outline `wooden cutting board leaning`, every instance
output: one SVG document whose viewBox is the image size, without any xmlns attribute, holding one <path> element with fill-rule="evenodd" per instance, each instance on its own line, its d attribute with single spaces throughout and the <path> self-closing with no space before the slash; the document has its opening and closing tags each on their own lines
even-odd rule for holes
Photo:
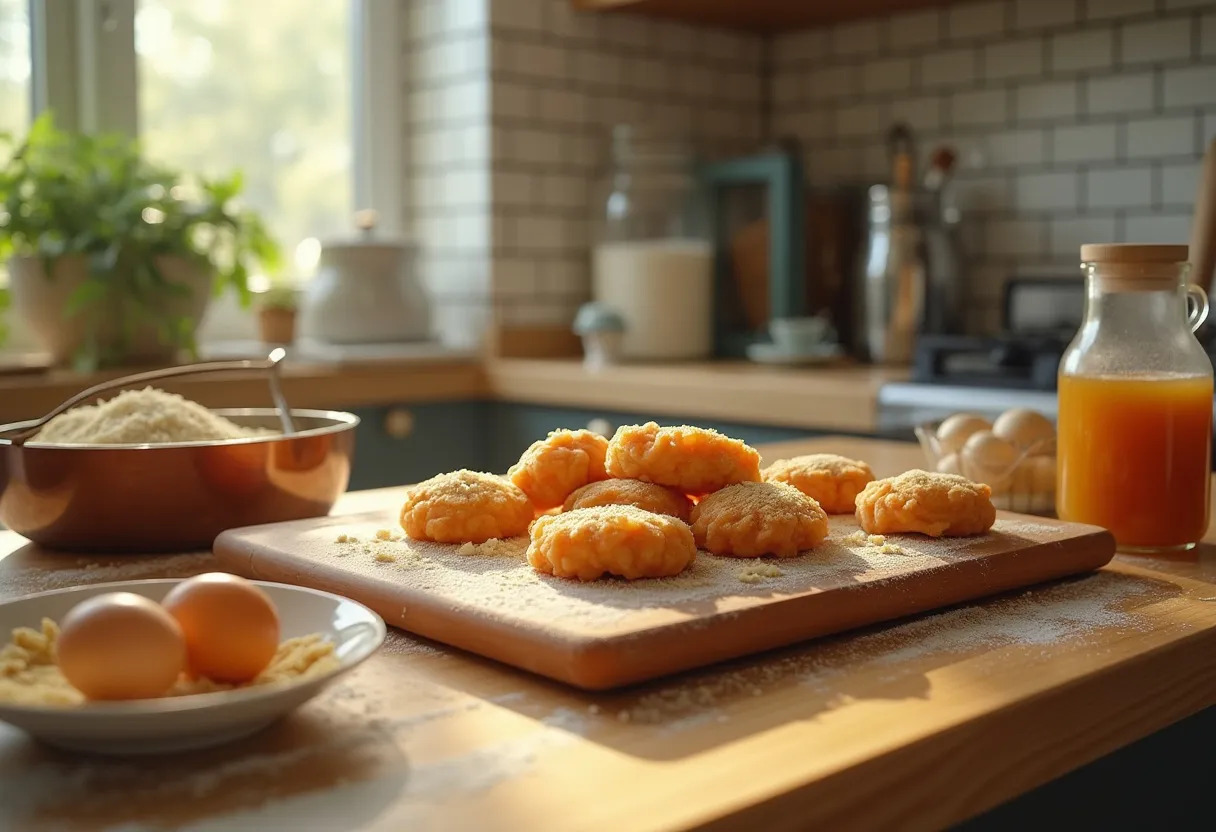
<svg viewBox="0 0 1216 832">
<path fill-rule="evenodd" d="M 735 559 L 700 553 L 692 566 L 676 578 L 630 582 L 610 578 L 586 583 L 537 574 L 525 561 L 525 539 L 475 546 L 434 544 L 404 538 L 391 513 L 380 511 L 234 529 L 216 539 L 214 551 L 223 567 L 245 576 L 337 592 L 373 608 L 390 625 L 585 689 L 609 689 L 817 637 L 914 614 L 1101 567 L 1111 560 L 1115 547 L 1111 534 L 1097 527 L 1002 512 L 991 532 L 979 537 L 935 540 L 917 535 L 865 536 L 850 516 L 833 516 L 830 539 L 797 558 Z"/>
</svg>

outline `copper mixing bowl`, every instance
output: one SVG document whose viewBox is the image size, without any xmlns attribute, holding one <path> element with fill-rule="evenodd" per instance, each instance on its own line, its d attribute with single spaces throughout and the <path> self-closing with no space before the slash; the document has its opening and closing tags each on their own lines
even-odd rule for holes
<svg viewBox="0 0 1216 832">
<path fill-rule="evenodd" d="M 345 412 L 295 409 L 290 411 L 298 433 L 220 441 L 148 445 L 48 445 L 30 441 L 23 445 L 0 437 L 0 523 L 45 547 L 78 551 L 168 552 L 209 548 L 219 532 L 236 527 L 326 515 L 348 484 L 358 416 Z M 281 429 L 279 412 L 274 408 L 218 409 L 215 413 L 243 426 Z M 28 422 L 0 426 L 0 433 L 32 424 Z"/>
</svg>

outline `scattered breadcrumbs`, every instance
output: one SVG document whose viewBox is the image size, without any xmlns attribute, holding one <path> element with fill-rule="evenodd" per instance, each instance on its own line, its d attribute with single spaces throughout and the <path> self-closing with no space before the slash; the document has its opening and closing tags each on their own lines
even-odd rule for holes
<svg viewBox="0 0 1216 832">
<path fill-rule="evenodd" d="M 867 543 L 867 536 L 864 532 L 857 530 L 844 537 L 841 542 L 847 545 L 861 545 Z"/>
<path fill-rule="evenodd" d="M 736 574 L 739 581 L 749 584 L 755 584 L 763 582 L 767 578 L 775 578 L 783 576 L 785 573 L 775 565 L 763 563 L 759 563 L 739 570 Z"/>
<path fill-rule="evenodd" d="M 339 534 L 335 539 L 335 543 L 345 543 L 349 541 L 348 535 L 344 534 Z"/>
<path fill-rule="evenodd" d="M 885 542 L 885 538 L 883 535 L 875 534 L 870 534 L 867 539 L 868 543 L 874 546 L 882 546 Z"/>
<path fill-rule="evenodd" d="M 905 550 L 900 546 L 895 544 L 885 543 L 880 548 L 880 552 L 884 554 L 904 554 Z"/>
<path fill-rule="evenodd" d="M 522 540 L 518 538 L 492 538 L 480 543 L 465 542 L 457 550 L 458 555 L 484 555 L 493 557 L 497 556 L 522 555 L 524 550 L 524 545 Z"/>
<path fill-rule="evenodd" d="M 374 556 L 375 561 L 382 563 L 387 563 L 396 562 L 397 559 L 395 555 L 389 552 L 383 551 L 377 551 Z"/>
<path fill-rule="evenodd" d="M 376 531 L 375 535 L 378 540 L 385 541 L 390 541 L 395 539 L 393 533 L 388 529 L 380 529 Z"/>
</svg>

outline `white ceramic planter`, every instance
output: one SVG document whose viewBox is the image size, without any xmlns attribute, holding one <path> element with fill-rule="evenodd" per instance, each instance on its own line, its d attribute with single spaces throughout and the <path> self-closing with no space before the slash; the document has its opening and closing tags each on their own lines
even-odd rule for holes
<svg viewBox="0 0 1216 832">
<path fill-rule="evenodd" d="M 303 331 L 316 339 L 335 344 L 384 343 L 427 339 L 430 335 L 430 315 L 427 297 L 410 265 L 410 251 L 405 245 L 378 241 L 324 244 L 318 272 L 308 287 L 303 309 Z"/>
<path fill-rule="evenodd" d="M 12 312 L 57 364 L 68 364 L 87 336 L 91 326 L 95 326 L 102 346 L 118 345 L 126 312 L 119 302 L 101 302 L 81 310 L 76 314 L 68 314 L 67 304 L 74 291 L 89 278 L 87 262 L 83 256 L 69 256 L 56 259 L 51 274 L 47 276 L 41 258 L 18 256 L 10 259 L 8 265 L 12 298 Z M 186 287 L 190 295 L 167 297 L 157 305 L 162 319 L 185 317 L 197 326 L 211 298 L 212 274 L 188 260 L 176 257 L 157 258 L 157 265 L 167 280 Z M 138 323 L 125 352 L 126 364 L 161 363 L 174 360 L 177 348 L 161 343 L 156 327 L 151 323 Z"/>
</svg>

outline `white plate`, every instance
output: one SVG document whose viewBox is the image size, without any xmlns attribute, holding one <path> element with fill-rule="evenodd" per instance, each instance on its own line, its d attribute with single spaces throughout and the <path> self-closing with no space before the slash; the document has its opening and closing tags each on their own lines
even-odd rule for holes
<svg viewBox="0 0 1216 832">
<path fill-rule="evenodd" d="M 361 604 L 327 592 L 275 583 L 256 581 L 278 608 L 283 639 L 318 633 L 333 643 L 340 666 L 331 672 L 285 684 L 160 699 L 119 702 L 94 702 L 75 707 L 31 706 L 0 703 L 0 721 L 7 722 L 52 745 L 73 750 L 113 754 L 149 754 L 191 750 L 222 744 L 254 733 L 308 701 L 338 677 L 353 669 L 377 650 L 386 636 L 385 624 L 379 616 Z M 129 591 L 159 602 L 182 579 L 162 579 L 105 583 L 35 594 L 0 604 L 0 643 L 7 643 L 13 629 L 22 626 L 38 628 L 43 616 L 60 621 L 73 606 L 93 596 L 114 591 Z"/>
<path fill-rule="evenodd" d="M 825 344 L 812 351 L 792 353 L 772 343 L 759 342 L 747 346 L 747 357 L 754 362 L 766 364 L 788 366 L 807 366 L 834 362 L 842 356 L 843 351 L 839 344 Z"/>
</svg>

